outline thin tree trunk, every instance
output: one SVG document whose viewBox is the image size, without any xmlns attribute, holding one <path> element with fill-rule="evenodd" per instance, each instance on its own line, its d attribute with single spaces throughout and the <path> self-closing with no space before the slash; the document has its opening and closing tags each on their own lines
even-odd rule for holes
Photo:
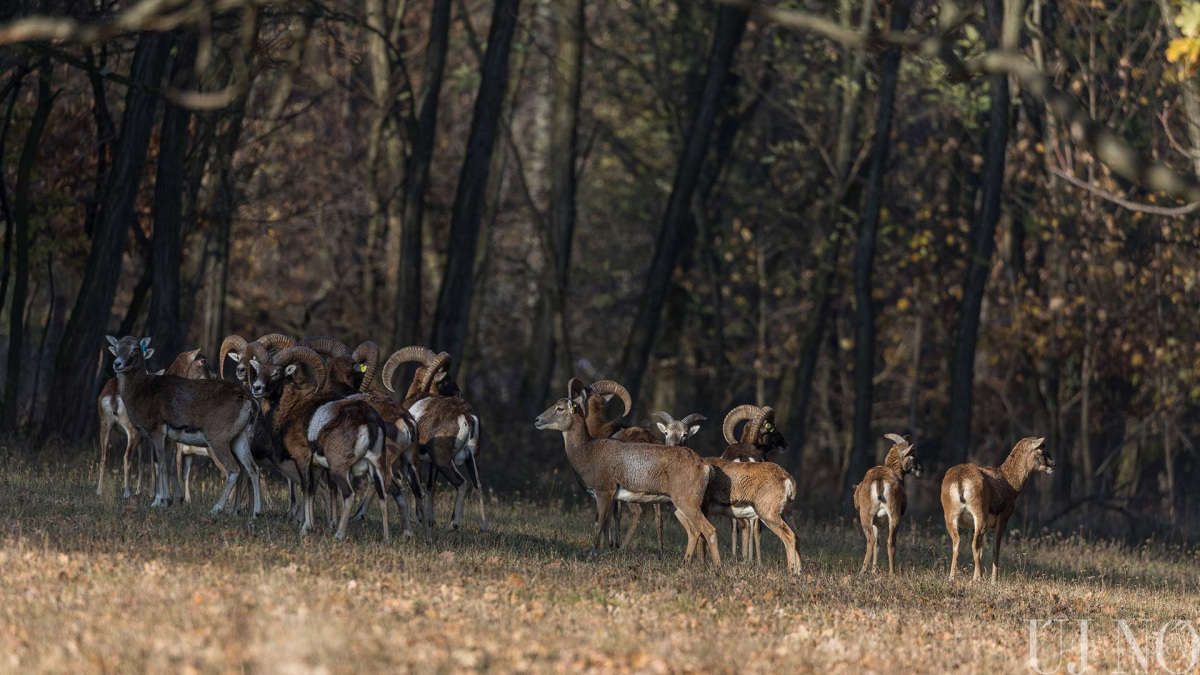
<svg viewBox="0 0 1200 675">
<path fill-rule="evenodd" d="M 986 143 L 986 155 L 982 178 L 983 186 L 982 205 L 972 225 L 970 236 L 971 253 L 958 324 L 957 344 L 951 369 L 950 419 L 947 435 L 949 458 L 952 463 L 965 462 L 970 444 L 974 366 L 981 308 L 995 244 L 995 230 L 1000 217 L 1008 134 L 1010 93 L 1007 74 L 989 77 L 991 103 Z M 1012 29 L 1004 26 L 1021 20 L 1020 1 L 1010 0 L 1007 12 L 1002 5 L 1002 0 L 987 0 L 985 6 L 988 19 L 990 45 L 1002 44 L 1006 48 L 1015 47 L 1016 36 L 1008 36 Z"/>
<path fill-rule="evenodd" d="M 212 221 L 205 245 L 203 281 L 204 285 L 201 344 L 209 355 L 216 353 L 225 334 L 225 304 L 228 280 L 229 259 L 232 230 L 232 222 L 237 206 L 233 161 L 243 126 L 245 99 L 244 95 L 235 103 L 224 131 L 219 133 L 214 150 L 213 198 L 211 207 Z"/>
<path fill-rule="evenodd" d="M 13 77 L 2 128 L 0 128 L 0 209 L 5 221 L 5 233 L 3 250 L 0 265 L 0 312 L 2 312 L 6 301 L 11 270 L 12 243 L 15 237 L 15 221 L 8 199 L 5 164 L 7 141 L 12 119 L 14 106 L 19 95 L 22 81 L 27 71 L 21 68 Z"/>
<path fill-rule="evenodd" d="M 579 108 L 581 93 L 585 29 L 584 0 L 561 0 L 558 4 L 558 51 L 555 59 L 552 122 L 549 156 L 551 187 L 549 227 L 555 259 L 546 261 L 547 283 L 557 284 L 559 299 L 566 296 L 569 278 L 570 254 L 576 218 L 576 166 Z M 535 311 L 535 322 L 527 350 L 519 397 L 522 411 L 536 412 L 543 404 L 549 390 L 559 352 L 554 339 L 556 313 L 564 310 L 543 293 L 539 295 Z"/>
<path fill-rule="evenodd" d="M 96 166 L 94 176 L 95 193 L 93 199 L 89 199 L 86 206 L 85 231 L 89 236 L 93 235 L 101 207 L 101 196 L 105 189 L 113 148 L 117 135 L 108 103 L 104 80 L 100 71 L 107 66 L 106 47 L 101 46 L 101 59 L 97 64 L 92 49 L 85 50 L 85 57 L 89 65 L 94 66 L 88 70 L 88 76 L 93 95 L 93 113 L 96 129 Z"/>
<path fill-rule="evenodd" d="M 813 379 L 835 292 L 838 262 L 844 237 L 839 232 L 842 209 L 850 192 L 852 160 L 851 145 L 857 126 L 866 55 L 859 49 L 846 62 L 845 76 L 850 84 L 843 88 L 834 153 L 834 167 L 837 175 L 832 176 L 829 201 L 826 211 L 826 243 L 818 264 L 818 282 L 814 292 L 816 303 L 801 331 L 799 363 L 785 373 L 779 409 L 779 425 L 787 430 L 798 448 L 789 454 L 789 469 L 796 474 L 802 465 Z M 868 30 L 874 17 L 874 1 L 865 0 L 857 26 L 862 31 Z M 851 0 L 842 0 L 840 4 L 841 25 L 850 28 L 852 5 Z"/>
<path fill-rule="evenodd" d="M 133 289 L 130 302 L 116 332 L 122 335 L 129 335 L 134 334 L 135 327 L 144 307 L 146 299 L 149 294 L 153 277 L 153 262 L 148 260 L 146 266 Z"/>
<path fill-rule="evenodd" d="M 461 355 L 465 341 L 473 291 L 473 277 L 482 213 L 486 199 L 486 188 L 503 103 L 508 83 L 508 63 L 519 10 L 519 0 L 496 0 L 484 60 L 481 68 L 482 78 L 473 113 L 472 123 L 451 217 L 449 249 L 436 310 L 431 342 L 434 349 Z"/>
<path fill-rule="evenodd" d="M 152 212 L 154 227 L 150 264 L 152 290 L 147 332 L 153 338 L 157 351 L 169 361 L 183 349 L 186 331 L 181 321 L 180 300 L 180 269 L 182 265 L 182 224 L 185 187 L 184 163 L 188 145 L 188 132 L 191 112 L 168 102 L 165 106 L 161 128 L 158 167 Z M 173 66 L 173 79 L 182 80 L 194 68 L 196 41 L 186 36 L 179 44 L 179 51 Z"/>
<path fill-rule="evenodd" d="M 0 428 L 16 429 L 20 408 L 20 387 L 24 350 L 26 297 L 28 293 L 31 203 L 31 180 L 41 147 L 41 139 L 54 102 L 50 84 L 51 69 L 48 63 L 39 69 L 37 102 L 35 112 L 26 135 L 18 166 L 14 202 L 16 264 L 12 303 L 10 307 L 9 342 L 7 357 L 7 373 L 3 404 L 0 414 Z"/>
<path fill-rule="evenodd" d="M 37 419 L 37 408 L 40 397 L 40 392 L 43 370 L 43 365 L 46 359 L 46 348 L 48 337 L 52 330 L 57 308 L 57 294 L 54 281 L 53 254 L 47 256 L 46 262 L 48 289 L 48 307 L 45 317 L 45 326 L 40 337 L 35 357 L 35 374 L 31 393 L 29 398 L 30 402 L 28 420 L 32 422 Z"/>
<path fill-rule="evenodd" d="M 722 92 L 747 23 L 747 12 L 722 5 L 717 11 L 716 29 L 707 61 L 707 72 L 685 145 L 680 156 L 672 189 L 656 244 L 654 256 L 631 331 L 624 347 L 620 370 L 623 383 L 636 401 L 653 347 L 673 272 L 685 252 L 682 245 L 693 198 L 718 112 Z"/>
<path fill-rule="evenodd" d="M 423 98 L 414 134 L 412 155 L 408 158 L 402 222 L 394 334 L 395 347 L 400 347 L 415 344 L 418 340 L 422 301 L 422 261 L 423 217 L 436 132 L 437 114 L 448 45 L 448 32 L 451 10 L 451 0 L 435 0 L 432 7 L 429 42 L 426 52 Z"/>
<path fill-rule="evenodd" d="M 374 325 L 378 309 L 377 284 L 380 278 L 380 256 L 386 236 L 389 194 L 396 177 L 380 171 L 380 160 L 385 154 L 385 128 L 391 106 L 390 96 L 391 64 L 388 53 L 387 30 L 387 13 L 384 0 L 366 0 L 364 4 L 366 25 L 372 30 L 366 32 L 372 99 L 374 109 L 367 141 L 366 172 L 366 185 L 369 203 L 365 246 L 362 252 L 362 281 L 363 303 L 368 314 L 368 325 Z"/>
<path fill-rule="evenodd" d="M 896 89 L 902 52 L 893 48 L 886 51 L 881 59 L 878 110 L 862 215 L 856 248 L 855 271 L 856 328 L 854 382 L 855 400 L 852 444 L 843 479 L 843 497 L 848 496 L 852 487 L 871 465 L 875 438 L 871 428 L 875 358 L 875 313 L 872 277 L 875 245 L 883 196 L 883 180 L 887 168 Z M 890 29 L 898 33 L 904 29 L 908 21 L 909 6 L 906 0 L 900 0 L 891 7 Z"/>
</svg>

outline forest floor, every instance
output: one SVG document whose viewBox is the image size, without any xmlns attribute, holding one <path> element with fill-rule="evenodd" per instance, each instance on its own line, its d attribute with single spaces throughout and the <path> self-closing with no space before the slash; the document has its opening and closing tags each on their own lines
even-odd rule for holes
<svg viewBox="0 0 1200 675">
<path fill-rule="evenodd" d="M 269 512 L 248 528 L 244 516 L 208 515 L 216 491 L 209 472 L 192 504 L 151 510 L 148 497 L 122 500 L 118 480 L 108 480 L 102 497 L 85 466 L 30 466 L 13 460 L 0 467 L 0 672 L 342 672 L 391 669 L 421 672 L 499 671 L 774 672 L 1029 672 L 1030 620 L 1067 619 L 1061 638 L 1054 624 L 1038 633 L 1041 670 L 1079 660 L 1079 619 L 1089 619 L 1088 666 L 1099 672 L 1142 671 L 1116 620 L 1125 619 L 1152 672 L 1163 672 L 1155 653 L 1156 634 L 1170 620 L 1200 625 L 1200 559 L 1195 550 L 1150 543 L 1136 547 L 1066 535 L 1014 535 L 1006 539 L 999 584 L 970 582 L 970 554 L 964 551 L 965 580 L 948 581 L 949 542 L 939 523 L 905 523 L 899 545 L 900 575 L 858 575 L 864 542 L 848 521 L 800 524 L 803 575 L 786 575 L 779 541 L 764 531 L 765 565 L 681 566 L 683 530 L 671 521 L 665 557 L 656 553 L 652 526 L 644 522 L 632 549 L 590 556 L 591 513 L 584 509 L 551 509 L 498 496 L 487 499 L 493 533 L 480 533 L 477 501 L 469 498 L 464 530 L 437 534 L 433 544 L 400 539 L 383 544 L 377 514 L 353 526 L 343 544 L 323 530 L 303 538 L 279 511 L 287 498 L 277 485 Z M 1189 662 L 1191 644 L 1186 625 L 1172 623 L 1165 632 L 1164 663 L 1176 673 Z M 446 523 L 451 493 L 443 488 L 437 514 Z M 719 523 L 723 555 L 728 552 L 727 525 Z"/>
</svg>

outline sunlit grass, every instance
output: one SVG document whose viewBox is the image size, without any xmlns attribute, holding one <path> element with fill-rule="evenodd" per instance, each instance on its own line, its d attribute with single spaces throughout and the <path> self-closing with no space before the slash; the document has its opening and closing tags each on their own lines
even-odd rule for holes
<svg viewBox="0 0 1200 675">
<path fill-rule="evenodd" d="M 495 532 L 480 534 L 477 502 L 467 500 L 464 531 L 438 534 L 433 544 L 399 539 L 383 544 L 377 514 L 351 527 L 349 541 L 339 545 L 323 530 L 302 539 L 285 516 L 286 494 L 275 485 L 269 512 L 248 528 L 243 515 L 208 515 L 217 488 L 210 472 L 193 485 L 196 502 L 152 511 L 147 497 L 120 499 L 118 480 L 106 481 L 104 496 L 96 496 L 94 478 L 82 464 L 41 466 L 11 461 L 0 472 L 0 670 L 95 670 L 306 671 L 321 666 L 335 672 L 399 667 L 418 670 L 622 670 L 775 671 L 787 668 L 853 671 L 1023 670 L 1027 656 L 1027 619 L 1055 617 L 1155 621 L 1200 619 L 1200 561 L 1195 550 L 1151 544 L 1132 546 L 1053 533 L 1010 537 L 1004 544 L 999 585 L 947 581 L 949 544 L 939 522 L 905 523 L 900 544 L 898 577 L 857 575 L 863 548 L 861 533 L 849 521 L 799 522 L 804 574 L 787 576 L 778 540 L 764 532 L 764 566 L 682 567 L 682 529 L 669 522 L 667 553 L 659 557 L 647 522 L 631 550 L 590 555 L 592 513 L 490 496 L 487 505 Z M 1090 666 L 1115 668 L 1115 632 L 1093 626 Z M 448 522 L 452 492 L 442 487 L 437 512 L 440 526 Z M 728 553 L 727 526 L 718 522 L 723 555 Z M 969 555 L 964 552 L 961 568 L 970 575 Z"/>
</svg>

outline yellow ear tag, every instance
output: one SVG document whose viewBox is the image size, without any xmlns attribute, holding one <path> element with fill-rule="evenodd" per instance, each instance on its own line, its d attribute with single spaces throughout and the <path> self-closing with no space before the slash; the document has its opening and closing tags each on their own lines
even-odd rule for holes
<svg viewBox="0 0 1200 675">
<path fill-rule="evenodd" d="M 360 364 L 359 368 L 361 372 L 365 373 L 367 370 L 367 365 L 365 364 Z"/>
</svg>

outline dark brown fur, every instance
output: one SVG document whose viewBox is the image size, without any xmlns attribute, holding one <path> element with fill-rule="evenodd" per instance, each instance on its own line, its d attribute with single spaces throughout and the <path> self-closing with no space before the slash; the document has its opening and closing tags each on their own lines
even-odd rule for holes
<svg viewBox="0 0 1200 675">
<path fill-rule="evenodd" d="M 120 395 L 128 410 L 130 421 L 150 440 L 153 454 L 165 468 L 164 444 L 167 438 L 178 441 L 200 441 L 208 445 L 215 460 L 229 468 L 224 491 L 213 511 L 224 508 L 242 467 L 250 474 L 254 500 L 252 517 L 262 509 L 257 467 L 249 452 L 249 433 L 255 407 L 248 394 L 236 385 L 218 380 L 188 380 L 172 375 L 154 376 L 143 369 L 144 358 L 154 354 L 145 341 L 140 345 L 137 338 L 127 336 L 118 341 L 110 337 Z M 171 504 L 171 494 L 167 471 L 161 471 L 156 481 L 156 504 Z"/>
</svg>

